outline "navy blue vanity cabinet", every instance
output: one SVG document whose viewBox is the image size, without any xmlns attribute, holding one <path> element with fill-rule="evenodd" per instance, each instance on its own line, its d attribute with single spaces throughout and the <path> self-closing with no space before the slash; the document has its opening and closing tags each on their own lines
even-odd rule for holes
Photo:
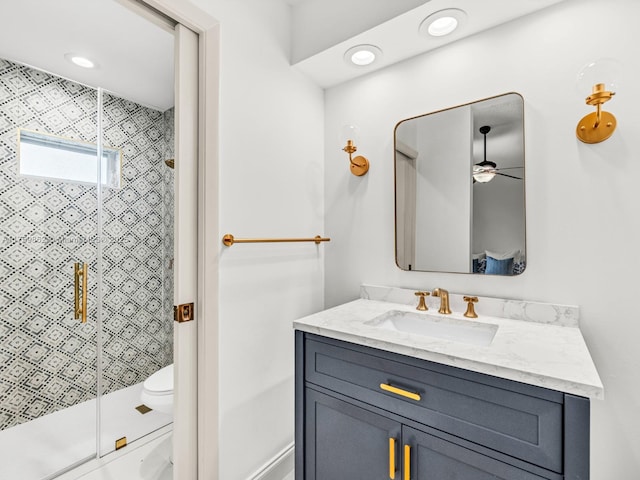
<svg viewBox="0 0 640 480">
<path fill-rule="evenodd" d="M 306 480 L 334 479 L 370 479 L 385 478 L 384 473 L 389 474 L 389 440 L 392 438 L 394 451 L 391 463 L 395 473 L 399 465 L 395 460 L 401 436 L 401 424 L 385 416 L 321 393 L 312 389 L 308 389 L 305 396 L 306 445 L 313 446 L 306 454 Z"/>
<path fill-rule="evenodd" d="M 298 331 L 296 335 L 296 480 L 410 479 L 415 480 L 589 480 L 589 401 L 585 398 L 337 340 Z"/>
</svg>

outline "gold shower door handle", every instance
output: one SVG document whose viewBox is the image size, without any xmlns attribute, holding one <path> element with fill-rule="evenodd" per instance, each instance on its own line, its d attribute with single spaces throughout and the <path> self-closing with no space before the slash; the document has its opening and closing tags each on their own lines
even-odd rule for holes
<svg viewBox="0 0 640 480">
<path fill-rule="evenodd" d="M 74 319 L 81 319 L 81 323 L 86 323 L 87 317 L 86 318 L 87 310 L 87 287 L 88 267 L 86 263 L 83 263 L 81 267 L 80 263 L 74 263 Z M 82 277 L 82 282 L 80 281 L 80 277 Z M 82 292 L 80 295 L 80 289 Z"/>
</svg>

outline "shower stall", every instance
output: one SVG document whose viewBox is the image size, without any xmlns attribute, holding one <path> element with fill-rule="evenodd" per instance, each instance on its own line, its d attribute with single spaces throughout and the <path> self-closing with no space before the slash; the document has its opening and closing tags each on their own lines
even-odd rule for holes
<svg viewBox="0 0 640 480">
<path fill-rule="evenodd" d="M 151 374 L 173 362 L 173 170 L 164 161 L 174 158 L 174 108 L 159 109 L 25 65 L 17 58 L 0 58 L 0 447 L 6 460 L 0 464 L 0 478 L 28 480 L 48 479 L 87 460 L 107 454 L 172 423 L 172 416 L 147 409 L 140 400 L 142 384 Z"/>
</svg>

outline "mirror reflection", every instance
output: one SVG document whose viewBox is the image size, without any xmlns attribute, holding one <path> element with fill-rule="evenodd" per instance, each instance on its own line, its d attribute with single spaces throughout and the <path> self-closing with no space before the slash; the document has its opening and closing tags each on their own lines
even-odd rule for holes
<svg viewBox="0 0 640 480">
<path fill-rule="evenodd" d="M 395 153 L 396 262 L 402 270 L 503 275 L 519 275 L 526 267 L 523 99 L 519 94 L 509 93 L 498 96 L 400 121 L 396 126 L 394 139 Z"/>
</svg>

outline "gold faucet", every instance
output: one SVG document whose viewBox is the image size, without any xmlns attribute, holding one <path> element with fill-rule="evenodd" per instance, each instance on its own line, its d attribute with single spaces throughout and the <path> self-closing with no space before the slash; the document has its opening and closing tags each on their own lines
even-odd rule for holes
<svg viewBox="0 0 640 480">
<path fill-rule="evenodd" d="M 437 288 L 433 290 L 432 295 L 435 297 L 440 297 L 441 301 L 440 306 L 438 312 L 442 314 L 450 314 L 452 313 L 449 306 L 449 292 L 446 290 L 441 288 Z"/>
<path fill-rule="evenodd" d="M 417 291 L 419 292 L 415 292 L 415 295 L 419 297 L 419 301 L 418 306 L 415 308 L 420 311 L 425 311 L 429 310 L 425 302 L 425 297 L 430 295 L 430 292 L 424 291 Z"/>
</svg>

